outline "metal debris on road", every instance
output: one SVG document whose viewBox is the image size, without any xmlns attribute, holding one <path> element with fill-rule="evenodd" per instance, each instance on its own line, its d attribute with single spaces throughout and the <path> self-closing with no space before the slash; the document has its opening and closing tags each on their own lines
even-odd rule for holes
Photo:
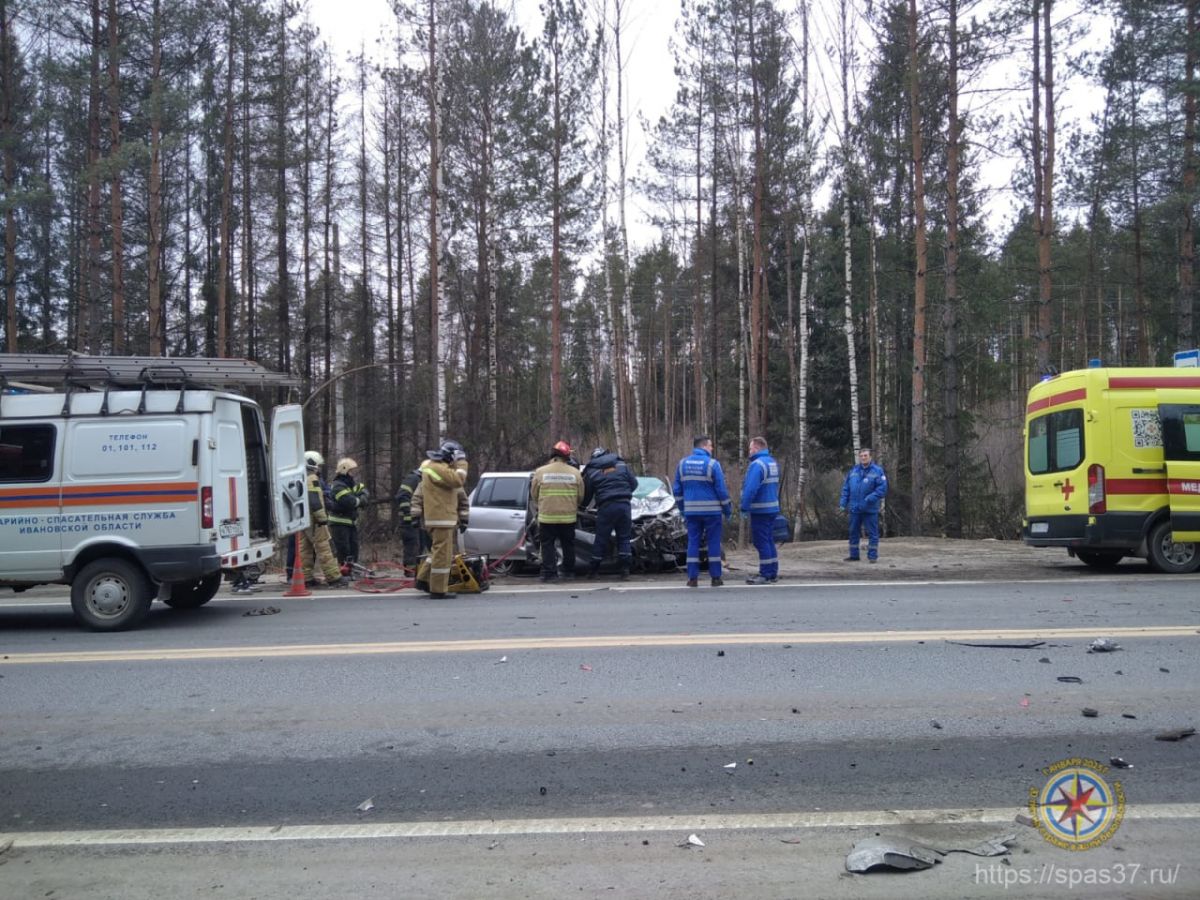
<svg viewBox="0 0 1200 900">
<path fill-rule="evenodd" d="M 1110 764 L 1115 768 L 1127 769 L 1135 767 L 1132 764 L 1120 757 L 1110 757 Z"/>
<path fill-rule="evenodd" d="M 1122 649 L 1115 641 L 1105 638 L 1097 638 L 1090 642 L 1088 646 L 1088 653 L 1100 653 L 1116 651 Z"/>
<path fill-rule="evenodd" d="M 1046 641 L 994 641 L 976 642 L 946 641 L 950 644 L 968 647 L 981 648 L 1022 649 L 1033 649 L 1045 645 Z"/>
<path fill-rule="evenodd" d="M 1122 718 L 1131 719 L 1137 719 L 1136 715 L 1128 713 L 1122 713 Z"/>
<path fill-rule="evenodd" d="M 360 812 L 368 812 L 374 808 L 373 798 L 369 798 L 357 806 L 356 810 Z"/>
<path fill-rule="evenodd" d="M 498 660 L 496 664 L 500 664 L 507 663 L 508 659 L 507 655 L 503 656 Z"/>
<path fill-rule="evenodd" d="M 689 835 L 687 839 L 678 845 L 680 848 L 689 848 L 693 846 L 702 848 L 706 846 L 704 842 L 694 833 Z"/>
<path fill-rule="evenodd" d="M 1163 673 L 1170 673 L 1170 669 L 1163 667 L 1159 667 L 1159 671 Z"/>
<path fill-rule="evenodd" d="M 280 607 L 268 606 L 267 607 L 252 609 L 242 613 L 243 617 L 258 616 L 265 616 L 277 614 L 281 612 Z"/>
<path fill-rule="evenodd" d="M 904 871 L 928 869 L 940 862 L 948 853 L 961 852 L 982 857 L 1006 856 L 1010 851 L 1009 845 L 1016 842 L 1016 834 L 1005 834 L 970 844 L 950 844 L 932 845 L 915 841 L 903 836 L 879 835 L 856 842 L 847 856 L 845 866 L 848 872 L 865 873 L 878 870 L 891 870 Z"/>
<path fill-rule="evenodd" d="M 1082 678 L 1077 676 L 1058 676 L 1057 681 L 1064 683 L 1082 684 L 1083 682 Z"/>
<path fill-rule="evenodd" d="M 1098 717 L 1099 713 L 1097 709 L 1086 707 L 1081 710 L 1082 716 L 1092 718 Z"/>
<path fill-rule="evenodd" d="M 723 766 L 723 768 L 727 770 L 734 770 L 737 766 L 737 762 L 732 762 Z"/>
<path fill-rule="evenodd" d="M 1192 726 L 1178 729 L 1166 731 L 1155 735 L 1155 741 L 1175 742 L 1180 741 L 1188 737 L 1196 734 L 1196 729 Z"/>
</svg>

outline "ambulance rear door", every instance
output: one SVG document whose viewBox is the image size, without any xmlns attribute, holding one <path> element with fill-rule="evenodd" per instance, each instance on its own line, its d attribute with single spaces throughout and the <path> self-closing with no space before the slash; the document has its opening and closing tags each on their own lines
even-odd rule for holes
<svg viewBox="0 0 1200 900">
<path fill-rule="evenodd" d="M 1200 391 L 1184 389 L 1158 389 L 1157 396 L 1167 474 L 1173 539 L 1178 542 L 1200 542 Z"/>
<path fill-rule="evenodd" d="M 277 536 L 282 538 L 304 529 L 309 523 L 304 453 L 305 445 L 301 405 L 282 405 L 272 411 L 270 453 L 274 483 L 272 512 Z"/>
</svg>

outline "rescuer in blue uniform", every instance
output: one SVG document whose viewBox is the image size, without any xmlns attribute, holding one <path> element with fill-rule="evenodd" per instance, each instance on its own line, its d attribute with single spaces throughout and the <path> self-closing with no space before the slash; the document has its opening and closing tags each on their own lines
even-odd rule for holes
<svg viewBox="0 0 1200 900">
<path fill-rule="evenodd" d="M 706 541 L 709 571 L 712 587 L 723 585 L 721 557 L 723 518 L 728 521 L 732 515 L 732 505 L 720 464 L 712 457 L 713 443 L 706 435 L 694 439 L 692 453 L 681 460 L 676 470 L 673 487 L 673 494 L 686 522 L 688 533 L 687 565 L 688 587 L 696 587 L 698 583 L 701 541 Z"/>
<path fill-rule="evenodd" d="M 747 578 L 745 583 L 753 585 L 774 584 L 778 578 L 778 556 L 773 534 L 775 520 L 780 511 L 779 496 L 780 467 L 770 454 L 765 437 L 757 436 L 751 439 L 749 446 L 750 457 L 743 485 L 740 504 L 741 514 L 749 516 L 752 541 L 759 555 L 759 574 Z"/>
<path fill-rule="evenodd" d="M 601 563 L 607 554 L 611 534 L 615 531 L 621 580 L 627 580 L 632 562 L 631 536 L 632 528 L 631 498 L 637 487 L 637 479 L 621 456 L 602 447 L 596 447 L 583 472 L 585 492 L 581 507 L 586 508 L 594 499 L 597 511 L 595 536 L 590 566 L 587 577 L 594 580 Z"/>
<path fill-rule="evenodd" d="M 873 461 L 871 448 L 862 448 L 859 453 L 859 464 L 853 467 L 847 475 L 841 492 L 840 507 L 843 511 L 849 510 L 849 554 L 845 561 L 858 561 L 860 557 L 860 539 L 863 528 L 867 530 L 868 544 L 868 562 L 875 563 L 878 557 L 879 531 L 879 507 L 888 490 L 888 481 L 883 469 Z"/>
</svg>

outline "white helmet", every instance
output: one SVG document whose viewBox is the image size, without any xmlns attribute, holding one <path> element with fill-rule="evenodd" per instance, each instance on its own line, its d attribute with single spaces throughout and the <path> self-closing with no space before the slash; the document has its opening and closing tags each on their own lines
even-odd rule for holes
<svg viewBox="0 0 1200 900">
<path fill-rule="evenodd" d="M 306 467 L 313 469 L 319 468 L 324 465 L 324 457 L 318 452 L 314 450 L 307 450 L 304 455 Z"/>
<path fill-rule="evenodd" d="M 353 458 L 345 457 L 338 461 L 336 468 L 336 474 L 347 474 L 353 470 L 359 468 L 357 463 Z"/>
</svg>

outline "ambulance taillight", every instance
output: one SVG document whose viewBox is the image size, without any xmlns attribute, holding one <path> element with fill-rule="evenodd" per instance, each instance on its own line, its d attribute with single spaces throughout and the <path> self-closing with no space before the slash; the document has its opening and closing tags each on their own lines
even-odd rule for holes
<svg viewBox="0 0 1200 900">
<path fill-rule="evenodd" d="M 1091 464 L 1088 470 L 1088 498 L 1090 514 L 1101 514 L 1106 513 L 1106 498 L 1104 472 L 1104 466 L 1097 464 Z"/>
<path fill-rule="evenodd" d="M 214 527 L 214 518 L 213 491 L 211 487 L 207 486 L 201 488 L 201 528 L 206 529 L 210 529 Z"/>
</svg>

